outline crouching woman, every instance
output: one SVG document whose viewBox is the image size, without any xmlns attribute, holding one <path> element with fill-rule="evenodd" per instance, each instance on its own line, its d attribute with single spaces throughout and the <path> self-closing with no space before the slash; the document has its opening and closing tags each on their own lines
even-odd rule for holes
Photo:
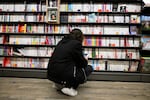
<svg viewBox="0 0 150 100">
<path fill-rule="evenodd" d="M 49 80 L 54 82 L 54 86 L 58 89 L 63 93 L 70 96 L 76 96 L 78 93 L 77 89 L 79 85 L 84 83 L 87 81 L 87 77 L 90 75 L 93 70 L 92 66 L 88 65 L 87 59 L 84 57 L 83 53 L 82 44 L 84 36 L 83 35 L 82 31 L 79 29 L 74 29 L 60 41 L 55 48 L 53 53 L 49 61 L 48 66 L 48 74 L 47 72 L 48 78 Z"/>
</svg>

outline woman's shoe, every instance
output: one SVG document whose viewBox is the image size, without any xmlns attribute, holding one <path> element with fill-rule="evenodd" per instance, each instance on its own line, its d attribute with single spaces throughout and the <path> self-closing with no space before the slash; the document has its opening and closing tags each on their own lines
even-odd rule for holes
<svg viewBox="0 0 150 100">
<path fill-rule="evenodd" d="M 62 93 L 63 93 L 69 96 L 76 96 L 78 94 L 77 90 L 76 90 L 72 88 L 65 88 L 67 87 L 61 89 Z"/>
</svg>

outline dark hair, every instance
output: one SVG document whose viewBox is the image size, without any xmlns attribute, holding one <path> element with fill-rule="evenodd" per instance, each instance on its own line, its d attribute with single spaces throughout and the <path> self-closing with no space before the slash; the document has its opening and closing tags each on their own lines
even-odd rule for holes
<svg viewBox="0 0 150 100">
<path fill-rule="evenodd" d="M 74 29 L 70 32 L 70 36 L 74 39 L 79 40 L 82 44 L 83 40 L 83 36 L 84 38 L 82 31 L 79 29 L 76 28 Z"/>
</svg>

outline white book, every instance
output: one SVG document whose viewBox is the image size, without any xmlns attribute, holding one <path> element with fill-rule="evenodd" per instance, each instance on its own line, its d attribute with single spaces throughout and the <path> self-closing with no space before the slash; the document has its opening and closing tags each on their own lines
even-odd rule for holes
<svg viewBox="0 0 150 100">
<path fill-rule="evenodd" d="M 43 56 L 41 57 L 47 56 L 47 47 L 38 47 L 37 52 L 37 56 Z"/>
<path fill-rule="evenodd" d="M 25 4 L 15 4 L 14 7 L 15 5 L 14 10 L 17 11 L 25 11 Z"/>
<path fill-rule="evenodd" d="M 104 12 L 111 12 L 112 10 L 112 4 L 106 4 L 106 11 Z"/>
<path fill-rule="evenodd" d="M 130 17 L 129 16 L 125 16 L 125 23 L 130 23 Z"/>
<path fill-rule="evenodd" d="M 77 3 L 76 3 L 71 6 L 73 6 L 72 11 L 77 11 L 78 12 L 82 11 L 82 5 Z"/>
<path fill-rule="evenodd" d="M 121 67 L 123 68 L 123 71 L 128 71 L 129 67 L 129 62 L 127 61 L 125 61 L 121 63 Z"/>
<path fill-rule="evenodd" d="M 37 10 L 37 4 L 27 4 L 27 11 L 31 11 L 36 12 Z"/>
<path fill-rule="evenodd" d="M 27 66 L 24 66 L 24 59 L 22 58 L 23 59 L 17 58 L 17 62 L 16 60 L 17 64 L 17 67 L 23 67 L 23 68 Z"/>
<path fill-rule="evenodd" d="M 4 4 L 0 4 L 0 10 L 3 11 L 4 11 Z"/>
<path fill-rule="evenodd" d="M 102 12 L 103 8 L 103 4 L 97 3 L 96 3 L 92 6 L 94 6 L 94 12 Z"/>
<path fill-rule="evenodd" d="M 46 40 L 46 36 L 39 36 L 39 44 L 44 45 Z"/>
<path fill-rule="evenodd" d="M 44 68 L 47 68 L 49 59 L 45 59 L 44 64 Z"/>
<path fill-rule="evenodd" d="M 5 5 L 4 9 L 5 7 L 5 11 L 14 11 L 14 4 L 8 4 L 6 5 Z"/>
<path fill-rule="evenodd" d="M 88 54 L 89 58 L 92 58 L 92 49 L 88 49 Z"/>
<path fill-rule="evenodd" d="M 138 66 L 138 62 L 131 62 L 131 66 L 130 71 L 137 71 Z"/>
<path fill-rule="evenodd" d="M 60 11 L 67 11 L 66 7 L 66 3 L 62 3 L 64 4 L 60 4 Z"/>
<path fill-rule="evenodd" d="M 35 15 L 27 15 L 26 17 L 26 21 L 29 22 L 36 22 L 37 20 Z"/>
<path fill-rule="evenodd" d="M 116 71 L 124 71 L 124 68 L 120 65 L 123 65 L 117 61 L 109 61 L 109 69 L 107 70 Z"/>
<path fill-rule="evenodd" d="M 25 47 L 23 51 L 24 51 L 24 55 L 27 56 L 38 56 L 37 52 L 38 54 L 37 49 L 36 47 Z"/>
<path fill-rule="evenodd" d="M 104 72 L 105 68 L 105 61 L 99 60 L 100 71 L 101 70 L 103 70 Z"/>
<path fill-rule="evenodd" d="M 124 20 L 124 16 L 114 16 L 114 19 L 115 23 L 124 23 L 125 19 Z"/>
<path fill-rule="evenodd" d="M 124 35 L 129 35 L 129 29 L 130 28 L 121 26 L 119 32 L 119 34 Z"/>
<path fill-rule="evenodd" d="M 38 25 L 38 28 L 37 33 L 44 33 L 44 26 L 40 25 Z"/>
<path fill-rule="evenodd" d="M 46 11 L 46 4 L 42 4 L 42 8 L 41 6 L 42 10 L 42 11 Z"/>
<path fill-rule="evenodd" d="M 16 42 L 16 38 L 18 37 L 14 36 L 10 36 L 9 39 L 9 44 L 18 44 Z"/>
<path fill-rule="evenodd" d="M 83 11 L 88 12 L 90 12 L 90 4 L 86 3 L 84 3 L 83 6 Z"/>
<path fill-rule="evenodd" d="M 141 12 L 141 5 L 129 4 L 127 6 L 127 11 L 130 12 Z"/>
<path fill-rule="evenodd" d="M 117 55 L 118 59 L 122 59 L 122 53 L 120 49 L 117 49 Z"/>
<path fill-rule="evenodd" d="M 135 38 L 134 41 L 133 46 L 135 47 L 139 47 L 140 46 L 140 42 L 139 39 Z M 149 47 L 150 49 L 150 46 L 148 46 Z"/>
</svg>

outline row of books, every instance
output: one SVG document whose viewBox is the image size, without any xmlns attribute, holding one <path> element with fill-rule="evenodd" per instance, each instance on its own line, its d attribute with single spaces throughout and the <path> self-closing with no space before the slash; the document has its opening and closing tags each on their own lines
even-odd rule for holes
<svg viewBox="0 0 150 100">
<path fill-rule="evenodd" d="M 50 57 L 51 56 L 54 49 L 55 48 L 45 47 L 25 47 L 21 46 L 23 47 L 19 46 L 21 47 L 9 47 L 11 48 L 7 47 L 1 47 L 0 50 L 0 55 L 9 56 L 34 56 L 37 57 L 35 56 L 46 57 Z"/>
<path fill-rule="evenodd" d="M 121 62 L 117 61 L 110 61 L 96 60 L 98 61 L 94 60 L 90 60 L 89 63 L 91 65 L 92 65 L 94 70 L 97 71 L 129 71 L 133 72 L 137 71 L 138 66 L 139 62 L 132 61 L 134 62 L 125 61 Z"/>
<path fill-rule="evenodd" d="M 37 4 L 39 3 L 35 4 L 34 3 L 32 4 L 18 3 L 12 4 L 14 3 L 10 4 L 12 3 L 8 4 L 3 3 L 5 4 L 0 4 L 0 11 L 9 11 L 7 12 L 11 11 L 9 12 L 13 11 L 17 11 L 15 12 L 19 11 L 23 11 L 27 12 L 28 11 L 37 12 L 42 11 L 46 11 L 46 3 L 39 2 L 41 3 Z"/>
<path fill-rule="evenodd" d="M 10 58 L 6 57 L 2 59 L 2 67 L 13 67 L 18 68 L 16 67 L 21 68 L 47 68 L 48 60 L 50 59 L 42 59 L 28 58 Z"/>
<path fill-rule="evenodd" d="M 28 45 L 33 44 L 39 44 L 44 45 L 42 44 L 52 45 L 56 45 L 62 38 L 62 36 L 18 36 L 14 35 L 13 37 L 13 35 L 9 37 L 9 44 L 30 44 Z"/>
<path fill-rule="evenodd" d="M 138 59 L 140 58 L 139 51 L 140 50 L 130 49 L 112 49 L 96 48 L 84 48 L 84 54 L 87 54 L 89 58 L 99 58 L 101 59 L 106 58 L 110 59 L 108 58 L 117 59 Z M 15 55 L 20 56 L 33 56 L 50 57 L 52 55 L 54 48 L 48 47 L 23 47 L 19 46 L 21 47 L 10 47 L 12 48 L 6 47 L 1 47 L 0 50 L 0 54 L 6 56 L 11 56 Z"/>
<path fill-rule="evenodd" d="M 141 5 L 139 4 L 131 4 L 115 3 L 92 3 L 94 2 L 86 3 L 81 3 L 83 4 L 79 3 L 75 3 L 69 2 L 71 3 L 64 3 L 60 5 L 60 10 L 63 11 L 73 11 L 78 12 L 82 11 L 85 12 L 91 12 L 89 11 L 94 12 L 92 11 L 97 12 L 140 12 L 141 10 Z"/>
<path fill-rule="evenodd" d="M 88 57 L 91 58 L 106 58 L 121 59 L 139 59 L 140 58 L 139 51 L 140 50 L 130 49 L 107 49 L 99 48 L 101 49 L 97 48 L 93 49 L 95 48 L 84 48 L 84 54 L 88 54 Z"/>
<path fill-rule="evenodd" d="M 129 37 L 131 38 L 127 37 L 129 38 L 125 37 L 97 37 L 87 36 L 84 38 L 83 45 L 88 46 L 101 46 L 116 47 L 139 47 L 140 45 L 140 43 L 139 38 L 137 38 Z"/>
<path fill-rule="evenodd" d="M 13 25 L 1 24 L 0 27 L 0 32 L 7 33 L 36 33 L 49 33 L 47 34 L 56 33 L 62 34 L 65 33 L 65 34 L 69 33 L 69 31 L 75 28 L 82 29 L 80 30 L 84 33 L 83 34 L 106 34 L 123 35 L 127 35 L 131 34 L 132 35 L 136 35 L 138 34 L 138 30 L 139 30 L 137 26 L 111 26 L 103 25 L 105 26 L 99 25 L 70 25 L 72 26 L 66 25 L 44 25 L 28 24 L 23 24 Z"/>
<path fill-rule="evenodd" d="M 102 46 L 113 47 L 138 47 L 140 46 L 140 42 L 139 38 L 127 37 L 97 37 L 89 36 L 85 36 L 84 40 L 83 41 L 83 45 L 86 46 L 97 46 L 104 47 Z M 5 43 L 14 44 L 39 44 L 43 45 L 41 44 L 55 45 L 64 37 L 62 36 L 22 36 L 12 35 L 9 37 L 9 41 L 8 42 L 6 38 L 5 40 L 5 36 L 1 36 L 0 39 L 0 43 L 5 44 Z M 142 42 L 147 43 L 147 45 L 148 45 L 149 41 L 149 38 L 145 39 L 142 40 L 144 41 Z M 149 46 L 146 46 L 146 44 L 145 45 L 144 47 L 149 47 Z"/>
<path fill-rule="evenodd" d="M 45 30 L 46 26 L 42 25 L 30 24 L 17 24 L 19 25 L 13 24 L 15 25 L 11 24 L 13 25 L 1 24 L 0 27 L 0 32 L 7 33 L 45 33 L 46 31 Z"/>
<path fill-rule="evenodd" d="M 127 15 L 126 16 L 122 15 L 101 15 L 94 13 L 90 13 L 92 14 L 74 14 L 64 15 L 60 16 L 60 21 L 64 23 L 64 22 L 68 23 L 66 22 L 78 22 L 91 23 L 89 22 L 96 23 L 140 23 L 140 16 L 138 15 L 129 15 L 131 16 Z"/>
<path fill-rule="evenodd" d="M 12 15 L 6 14 L 8 15 L 0 15 L 0 22 L 45 22 L 46 20 L 46 16 L 44 15 L 39 14 L 37 15 L 31 15 L 33 14 L 27 15 Z"/>
<path fill-rule="evenodd" d="M 83 4 L 75 3 L 64 3 L 60 4 L 60 11 L 77 11 L 81 12 L 80 11 L 88 12 L 92 11 L 91 12 L 95 11 L 93 12 L 115 12 L 113 11 L 118 12 L 140 12 L 141 10 L 141 5 L 137 4 L 126 4 L 118 3 L 120 4 L 114 3 L 116 4 L 109 3 L 111 4 L 107 3 L 94 3 L 90 2 L 92 3 L 81 3 Z M 30 11 L 35 12 L 42 11 L 46 11 L 46 3 L 44 2 L 40 2 L 38 3 L 28 4 L 24 3 L 8 4 L 0 4 L 0 11 Z M 49 4 L 48 6 L 52 7 L 56 7 L 57 5 L 57 3 L 51 1 L 47 3 Z"/>
<path fill-rule="evenodd" d="M 138 62 L 132 61 L 133 62 L 126 61 L 122 62 L 116 61 L 111 61 L 95 60 L 91 60 L 90 59 L 89 64 L 92 65 L 93 69 L 96 71 L 137 71 L 138 66 Z M 48 61 L 49 59 L 28 58 L 9 58 L 7 57 L 6 59 L 6 57 L 2 59 L 2 67 L 13 67 L 18 68 L 16 67 L 21 68 L 47 68 Z"/>
<path fill-rule="evenodd" d="M 65 15 L 61 15 L 60 20 L 62 22 L 83 22 L 87 23 L 85 22 L 101 23 L 140 23 L 140 16 L 138 15 L 129 15 L 131 16 L 127 15 L 126 16 L 122 15 L 101 15 L 94 13 L 90 13 L 92 14 L 83 14 L 85 15 L 81 14 L 83 15 L 79 14 Z M 44 14 L 32 15 L 33 14 L 27 15 L 15 15 L 8 14 L 4 15 L 0 15 L 0 22 L 46 22 L 46 16 Z"/>
</svg>

